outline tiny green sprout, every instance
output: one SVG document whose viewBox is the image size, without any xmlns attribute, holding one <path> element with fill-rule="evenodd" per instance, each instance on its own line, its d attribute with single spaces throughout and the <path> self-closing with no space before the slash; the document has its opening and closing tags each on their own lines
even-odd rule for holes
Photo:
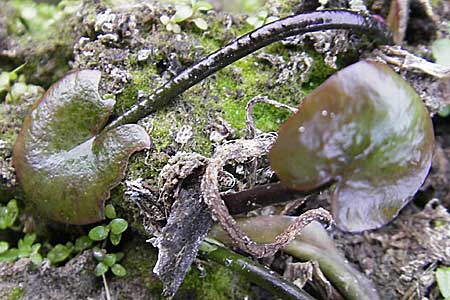
<svg viewBox="0 0 450 300">
<path fill-rule="evenodd" d="M 99 277 L 103 275 L 107 272 L 109 268 L 105 263 L 101 262 L 99 262 L 96 266 L 95 271 L 95 275 Z"/>
<path fill-rule="evenodd" d="M 160 18 L 161 23 L 166 26 L 166 30 L 176 33 L 181 33 L 181 28 L 178 24 L 183 22 L 189 19 L 194 16 L 199 15 L 199 12 L 205 12 L 210 10 L 213 8 L 211 4 L 205 1 L 201 1 L 191 0 L 189 4 L 179 4 L 175 5 L 176 13 L 171 17 L 163 14 Z M 201 17 L 197 17 L 192 19 L 195 26 L 201 30 L 207 30 L 208 26 L 207 22 Z"/>
<path fill-rule="evenodd" d="M 73 249 L 70 244 L 66 245 L 58 244 L 50 250 L 47 255 L 47 259 L 53 264 L 57 264 L 64 261 L 69 258 L 69 257 L 72 253 Z"/>
<path fill-rule="evenodd" d="M 113 219 L 109 224 L 109 228 L 110 228 L 112 233 L 116 235 L 122 234 L 128 227 L 128 222 L 125 220 L 121 218 L 115 218 L 117 219 Z"/>
<path fill-rule="evenodd" d="M 122 265 L 118 264 L 114 264 L 111 268 L 112 273 L 117 276 L 119 277 L 123 277 L 127 275 L 127 271 L 126 270 Z"/>
<path fill-rule="evenodd" d="M 112 244 L 112 245 L 116 246 L 120 243 L 122 235 L 123 234 L 117 234 L 111 233 L 110 236 L 110 240 Z"/>
<path fill-rule="evenodd" d="M 34 264 L 39 265 L 42 261 L 42 257 L 39 251 L 41 247 L 40 243 L 34 243 L 36 239 L 36 234 L 26 234 L 23 238 L 19 240 L 17 248 L 9 248 L 9 244 L 7 249 L 0 253 L 0 262 L 14 261 L 21 258 L 30 258 Z"/>
<path fill-rule="evenodd" d="M 10 92 L 14 81 L 15 81 L 19 78 L 18 73 L 24 69 L 25 65 L 25 64 L 20 65 L 20 66 L 9 72 L 5 72 L 5 71 L 0 73 L 0 94 L 3 92 Z"/>
<path fill-rule="evenodd" d="M 5 253 L 0 254 L 0 263 L 5 262 L 9 262 L 17 260 L 19 255 L 19 250 L 16 248 L 11 248 L 4 252 Z"/>
<path fill-rule="evenodd" d="M 108 267 L 111 267 L 116 263 L 117 259 L 116 255 L 112 253 L 110 254 L 106 254 L 103 261 Z"/>
<path fill-rule="evenodd" d="M 444 268 L 438 268 L 435 273 L 437 283 L 441 294 L 445 300 L 446 300 L 450 299 L 450 267 L 446 267 Z"/>
<path fill-rule="evenodd" d="M 258 28 L 266 24 L 270 23 L 279 19 L 278 17 L 272 16 L 268 16 L 269 14 L 267 10 L 262 10 L 257 13 L 257 14 L 253 16 L 249 16 L 246 20 L 247 23 L 251 25 L 254 29 Z"/>
<path fill-rule="evenodd" d="M 76 239 L 75 244 L 75 251 L 80 252 L 91 247 L 93 243 L 93 242 L 89 237 L 84 235 Z"/>
<path fill-rule="evenodd" d="M 112 204 L 108 204 L 107 206 L 106 204 L 105 211 L 105 215 L 108 219 L 112 219 L 116 218 L 117 214 L 116 215 L 116 211 L 113 205 Z"/>
<path fill-rule="evenodd" d="M 102 276 L 110 269 L 115 276 L 122 277 L 126 275 L 127 273 L 126 269 L 121 265 L 117 263 L 123 258 L 123 253 L 119 252 L 120 253 L 106 253 L 106 250 L 97 248 L 94 252 L 94 257 L 98 262 L 95 269 L 95 276 Z M 95 255 L 95 252 L 97 252 L 97 255 Z"/>
<path fill-rule="evenodd" d="M 0 241 L 0 254 L 2 254 L 6 252 L 9 248 L 9 243 L 5 241 Z"/>
<path fill-rule="evenodd" d="M 107 226 L 99 225 L 90 230 L 88 234 L 89 238 L 94 241 L 98 241 L 105 240 L 108 236 L 110 230 Z"/>
<path fill-rule="evenodd" d="M 19 210 L 16 199 L 13 199 L 8 202 L 6 206 L 1 206 L 0 204 L 0 230 L 3 230 L 7 228 L 11 228 L 14 224 L 14 223 L 17 218 L 19 213 Z"/>
</svg>

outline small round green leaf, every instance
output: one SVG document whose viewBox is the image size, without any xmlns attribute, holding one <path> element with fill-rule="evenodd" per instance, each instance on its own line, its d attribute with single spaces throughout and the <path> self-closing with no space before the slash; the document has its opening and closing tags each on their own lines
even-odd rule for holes
<svg viewBox="0 0 450 300">
<path fill-rule="evenodd" d="M 58 244 L 48 252 L 47 257 L 53 265 L 61 262 L 65 260 L 69 257 L 71 253 L 71 249 L 70 249 L 64 245 L 60 244 Z"/>
<path fill-rule="evenodd" d="M 0 204 L 0 230 L 12 227 L 19 213 L 19 210 L 17 205 L 17 201 L 15 199 L 11 199 L 6 206 L 1 206 Z"/>
<path fill-rule="evenodd" d="M 95 275 L 99 277 L 103 275 L 108 271 L 109 267 L 105 264 L 103 262 L 99 262 L 96 266 L 95 271 Z"/>
<path fill-rule="evenodd" d="M 31 246 L 34 242 L 36 239 L 36 234 L 34 233 L 32 234 L 26 234 L 22 240 L 20 241 L 19 242 L 19 247 L 21 247 L 21 244 L 25 246 L 26 245 L 31 247 Z"/>
<path fill-rule="evenodd" d="M 109 228 L 105 226 L 99 225 L 90 230 L 88 235 L 91 240 L 96 241 L 100 241 L 105 239 L 108 237 L 109 229 Z"/>
<path fill-rule="evenodd" d="M 9 245 L 8 242 L 2 241 L 0 241 L 0 254 L 4 253 L 5 252 L 9 249 Z"/>
<path fill-rule="evenodd" d="M 30 245 L 24 244 L 22 243 L 18 248 L 18 258 L 25 258 L 30 256 L 31 252 L 32 249 Z"/>
<path fill-rule="evenodd" d="M 113 233 L 111 233 L 110 236 L 110 240 L 113 245 L 116 246 L 120 243 L 122 235 L 123 234 L 119 234 L 117 235 Z"/>
<path fill-rule="evenodd" d="M 194 9 L 200 11 L 208 11 L 212 9 L 213 7 L 214 6 L 210 3 L 206 1 L 197 1 L 193 6 Z"/>
<path fill-rule="evenodd" d="M 127 275 L 127 271 L 126 270 L 122 265 L 118 264 L 114 264 L 111 268 L 111 270 L 113 273 L 115 275 L 119 277 L 123 277 Z"/>
<path fill-rule="evenodd" d="M 40 251 L 41 245 L 40 243 L 35 243 L 37 244 L 33 244 L 31 248 L 31 255 L 38 253 L 39 249 Z"/>
<path fill-rule="evenodd" d="M 75 251 L 80 252 L 91 247 L 93 243 L 93 241 L 87 236 L 82 236 L 78 238 L 77 238 L 75 242 Z"/>
<path fill-rule="evenodd" d="M 109 224 L 110 229 L 111 227 L 111 232 L 114 234 L 118 235 L 123 233 L 127 228 L 128 226 L 128 222 L 125 220 L 121 218 L 115 218 L 117 219 L 113 219 Z"/>
<path fill-rule="evenodd" d="M 1 254 L 5 252 L 9 249 L 9 245 L 8 242 L 4 241 L 0 241 L 0 254 Z"/>
<path fill-rule="evenodd" d="M 111 267 L 116 263 L 117 259 L 117 258 L 115 254 L 106 254 L 104 259 L 103 262 L 105 264 L 110 267 Z"/>
<path fill-rule="evenodd" d="M 160 18 L 161 23 L 164 25 L 165 25 L 169 24 L 170 20 L 170 18 L 166 15 L 162 15 Z"/>
<path fill-rule="evenodd" d="M 19 250 L 16 248 L 13 248 L 9 249 L 5 252 L 1 254 L 0 255 L 0 263 L 3 262 L 8 262 L 17 260 L 19 257 Z"/>
<path fill-rule="evenodd" d="M 278 137 L 270 152 L 270 163 L 282 183 L 299 190 L 307 190 L 317 188 L 331 182 L 336 182 L 331 198 L 332 213 L 336 223 L 343 230 L 355 232 L 377 228 L 392 220 L 414 195 L 423 183 L 430 169 L 434 142 L 434 133 L 430 116 L 419 96 L 408 83 L 387 66 L 380 63 L 361 61 L 338 72 L 313 91 L 301 102 L 298 113 L 291 116 L 280 129 Z"/>
<path fill-rule="evenodd" d="M 193 20 L 193 21 L 197 28 L 198 28 L 203 31 L 208 29 L 208 25 L 206 21 L 204 19 L 200 18 L 196 18 L 194 19 Z"/>
<path fill-rule="evenodd" d="M 187 19 L 192 16 L 193 12 L 192 8 L 190 6 L 181 4 L 175 6 L 176 12 L 174 16 L 173 15 L 173 19 L 175 23 L 179 23 Z"/>
<path fill-rule="evenodd" d="M 436 278 L 441 295 L 446 299 L 450 298 L 450 267 L 445 267 L 447 268 L 439 268 L 437 269 L 435 274 Z"/>
<path fill-rule="evenodd" d="M 34 263 L 35 265 L 39 265 L 41 264 L 43 259 L 40 253 L 35 253 L 31 255 L 30 254 L 30 258 L 33 264 Z"/>
<path fill-rule="evenodd" d="M 117 217 L 116 212 L 116 211 L 113 205 L 109 204 L 105 206 L 105 216 L 110 219 L 113 219 Z"/>
</svg>

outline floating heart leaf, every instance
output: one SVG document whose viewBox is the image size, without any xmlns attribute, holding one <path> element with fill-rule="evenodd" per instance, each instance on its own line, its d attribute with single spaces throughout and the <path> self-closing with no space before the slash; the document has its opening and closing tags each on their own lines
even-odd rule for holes
<svg viewBox="0 0 450 300">
<path fill-rule="evenodd" d="M 114 104 L 114 100 L 102 100 L 97 92 L 101 73 L 93 70 L 84 70 L 70 73 L 54 84 L 39 101 L 35 103 L 30 113 L 25 119 L 22 129 L 14 148 L 14 165 L 28 200 L 32 201 L 40 212 L 52 219 L 70 224 L 86 224 L 104 219 L 104 201 L 109 197 L 110 191 L 123 178 L 129 156 L 136 151 L 149 147 L 150 139 L 144 129 L 137 125 L 124 125 L 97 135 L 106 123 Z"/>
<path fill-rule="evenodd" d="M 295 189 L 308 190 L 335 181 L 336 185 L 332 195 L 332 212 L 338 227 L 348 231 L 360 231 L 379 227 L 391 220 L 419 189 L 429 171 L 434 141 L 432 122 L 419 96 L 402 78 L 384 64 L 361 61 L 342 70 L 330 78 L 302 101 L 299 108 L 299 112 L 290 117 L 280 130 L 278 138 L 270 152 L 271 165 L 283 183 Z"/>
</svg>

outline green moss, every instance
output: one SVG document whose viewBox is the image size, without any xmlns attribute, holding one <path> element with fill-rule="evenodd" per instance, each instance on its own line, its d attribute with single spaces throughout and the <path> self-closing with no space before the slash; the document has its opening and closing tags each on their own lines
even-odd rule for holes
<svg viewBox="0 0 450 300">
<path fill-rule="evenodd" d="M 79 8 L 80 2 L 69 0 L 63 1 L 58 5 L 54 5 L 46 3 L 37 3 L 31 0 L 10 0 L 5 2 L 5 9 L 8 15 L 6 27 L 8 34 L 8 38 L 14 41 L 14 48 L 8 49 L 16 53 L 12 61 L 0 62 L 0 65 L 10 63 L 17 65 L 26 62 L 27 64 L 24 70 L 25 75 L 34 83 L 47 87 L 52 83 L 64 75 L 69 69 L 68 62 L 72 56 L 72 48 L 74 40 L 77 35 L 74 29 L 75 24 L 70 24 L 75 21 L 71 18 Z"/>
<path fill-rule="evenodd" d="M 329 77 L 338 71 L 325 64 L 324 59 L 322 55 L 314 51 L 307 51 L 308 55 L 313 58 L 314 61 L 311 69 L 308 82 L 305 83 L 305 88 L 307 88 L 309 93 L 311 91 L 321 84 Z"/>
<path fill-rule="evenodd" d="M 217 73 L 215 93 L 223 102 L 222 110 L 224 118 L 236 129 L 241 130 L 245 128 L 245 119 L 247 103 L 254 97 L 259 95 L 266 96 L 275 100 L 292 105 L 296 105 L 303 94 L 301 85 L 289 85 L 270 88 L 270 81 L 278 74 L 273 74 L 274 71 L 263 64 L 258 63 L 251 55 L 240 60 L 231 66 Z M 257 127 L 264 131 L 276 131 L 288 115 L 288 112 L 269 105 L 260 104 L 255 107 L 254 112 Z"/>
<path fill-rule="evenodd" d="M 180 288 L 174 299 L 193 299 L 216 300 L 241 299 L 248 295 L 249 283 L 243 280 L 224 267 L 216 264 L 205 264 L 203 265 L 204 269 L 201 273 L 197 267 L 192 266 L 185 278 Z M 152 295 L 160 295 L 163 287 L 162 284 L 152 272 L 157 259 L 157 251 L 152 247 L 143 241 L 136 240 L 127 244 L 126 248 L 122 250 L 126 253 L 122 263 L 128 271 L 130 277 L 139 278 L 147 289 L 152 290 Z"/>
<path fill-rule="evenodd" d="M 24 289 L 23 289 L 19 287 L 14 287 L 16 288 L 11 289 L 7 297 L 8 300 L 21 300 L 23 297 L 24 293 Z"/>
<path fill-rule="evenodd" d="M 205 269 L 201 271 L 195 267 L 191 268 L 186 277 L 177 294 L 176 299 L 194 299 L 217 300 L 242 299 L 249 295 L 248 289 L 250 284 L 226 268 L 215 264 L 205 264 L 201 267 Z"/>
</svg>

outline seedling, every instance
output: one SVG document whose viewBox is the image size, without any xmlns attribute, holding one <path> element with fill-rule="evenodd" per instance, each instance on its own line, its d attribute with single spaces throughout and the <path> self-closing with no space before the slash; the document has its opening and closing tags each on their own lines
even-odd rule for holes
<svg viewBox="0 0 450 300">
<path fill-rule="evenodd" d="M 0 248 L 2 248 L 0 252 L 0 262 L 7 262 L 14 261 L 21 258 L 30 258 L 34 264 L 39 265 L 42 261 L 42 257 L 39 251 L 41 247 L 41 243 L 34 243 L 36 239 L 36 234 L 26 234 L 23 238 L 19 240 L 17 248 L 9 248 L 8 243 L 4 242 L 0 242 Z"/>
<path fill-rule="evenodd" d="M 179 24 L 195 16 L 199 15 L 200 12 L 205 12 L 210 10 L 214 7 L 210 3 L 205 1 L 201 1 L 191 0 L 189 4 L 179 4 L 175 6 L 176 13 L 171 17 L 163 14 L 160 18 L 161 23 L 165 26 L 167 30 L 176 33 L 181 33 L 181 28 Z M 203 31 L 208 29 L 208 25 L 206 21 L 201 17 L 197 17 L 192 19 L 192 21 L 196 27 Z"/>
</svg>

